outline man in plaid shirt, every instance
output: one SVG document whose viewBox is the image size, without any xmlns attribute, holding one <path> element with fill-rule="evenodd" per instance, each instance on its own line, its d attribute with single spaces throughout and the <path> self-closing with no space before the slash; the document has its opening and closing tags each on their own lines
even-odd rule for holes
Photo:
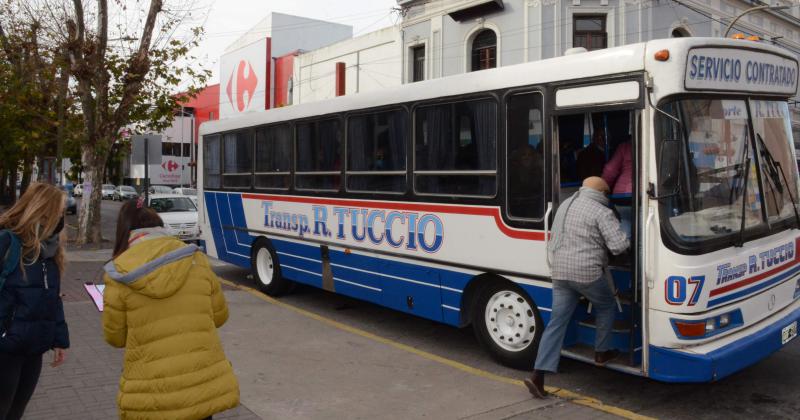
<svg viewBox="0 0 800 420">
<path fill-rule="evenodd" d="M 616 255 L 623 253 L 630 245 L 627 235 L 621 230 L 619 221 L 609 206 L 609 186 L 601 177 L 589 177 L 584 180 L 582 188 L 560 205 L 556 213 L 547 252 L 552 269 L 553 304 L 550 321 L 542 336 L 532 377 L 524 381 L 530 392 L 537 398 L 545 398 L 544 379 L 545 372 L 556 373 L 560 357 L 560 353 L 568 324 L 582 294 L 592 302 L 596 323 L 595 362 L 599 365 L 603 365 L 617 356 L 619 352 L 610 348 L 611 334 L 614 318 L 614 294 L 604 275 L 608 260 L 607 250 Z"/>
</svg>

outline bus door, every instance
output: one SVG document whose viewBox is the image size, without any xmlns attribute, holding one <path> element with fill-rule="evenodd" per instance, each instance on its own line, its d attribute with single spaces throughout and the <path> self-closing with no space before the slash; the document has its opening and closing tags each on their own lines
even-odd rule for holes
<svg viewBox="0 0 800 420">
<path fill-rule="evenodd" d="M 631 239 L 631 249 L 638 250 L 637 227 L 639 223 L 637 197 L 638 173 L 637 154 L 640 132 L 639 128 L 641 101 L 634 101 L 628 106 L 616 105 L 612 107 L 588 106 L 574 106 L 559 110 L 559 88 L 556 92 L 556 109 L 552 120 L 557 167 L 554 177 L 554 208 L 579 190 L 584 179 L 593 176 L 603 177 L 611 188 L 610 205 L 620 220 L 622 228 Z M 636 253 L 631 251 L 619 256 L 611 256 L 609 271 L 617 297 L 617 311 L 612 334 L 612 347 L 624 354 L 614 362 L 616 368 L 639 372 L 641 364 L 641 311 L 639 295 L 641 290 L 636 269 L 638 259 Z M 593 360 L 594 340 L 596 334 L 595 319 L 590 303 L 583 299 L 576 312 L 564 343 L 565 353 L 573 358 Z M 597 96 L 587 94 L 585 100 L 603 100 Z"/>
</svg>

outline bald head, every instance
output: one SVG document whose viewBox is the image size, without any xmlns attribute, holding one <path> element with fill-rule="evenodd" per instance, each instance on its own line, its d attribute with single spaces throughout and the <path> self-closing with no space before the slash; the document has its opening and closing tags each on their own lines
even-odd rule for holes
<svg viewBox="0 0 800 420">
<path fill-rule="evenodd" d="M 600 192 L 606 193 L 610 191 L 608 184 L 601 177 L 593 176 L 586 178 L 583 182 L 583 187 L 587 187 Z"/>
</svg>

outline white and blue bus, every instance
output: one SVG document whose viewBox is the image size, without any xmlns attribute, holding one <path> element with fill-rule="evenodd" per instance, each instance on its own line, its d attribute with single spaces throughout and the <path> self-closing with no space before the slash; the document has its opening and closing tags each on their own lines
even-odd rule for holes
<svg viewBox="0 0 800 420">
<path fill-rule="evenodd" d="M 575 51 L 562 57 L 460 75 L 206 123 L 201 127 L 200 180 L 200 222 L 207 254 L 251 270 L 261 291 L 277 296 L 299 282 L 457 327 L 473 326 L 479 340 L 499 362 L 530 370 L 551 309 L 551 277 L 545 251 L 554 212 L 586 176 L 601 174 L 621 144 L 632 167 L 630 191 L 613 195 L 612 202 L 631 222 L 632 252 L 612 260 L 611 273 L 620 298 L 612 343 L 624 355 L 607 367 L 668 382 L 714 381 L 746 367 L 781 349 L 796 336 L 800 313 L 798 179 L 787 99 L 796 95 L 798 64 L 794 56 L 779 48 L 753 41 L 682 37 L 590 52 Z M 563 355 L 592 363 L 595 324 L 590 305 L 582 303 L 567 334 Z"/>
</svg>

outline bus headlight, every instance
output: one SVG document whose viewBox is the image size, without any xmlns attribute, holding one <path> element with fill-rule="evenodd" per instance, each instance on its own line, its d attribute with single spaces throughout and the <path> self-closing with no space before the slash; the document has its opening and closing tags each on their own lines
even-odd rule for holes
<svg viewBox="0 0 800 420">
<path fill-rule="evenodd" d="M 727 313 L 720 316 L 718 322 L 719 328 L 723 328 L 727 326 L 730 322 L 730 314 L 727 314 Z"/>
<path fill-rule="evenodd" d="M 736 310 L 709 318 L 693 320 L 671 319 L 671 323 L 678 338 L 686 340 L 695 340 L 709 337 L 743 325 L 743 318 L 741 310 L 737 309 Z"/>
<path fill-rule="evenodd" d="M 713 318 L 709 319 L 707 319 L 705 323 L 705 331 L 706 335 L 713 332 L 716 328 L 716 320 Z"/>
</svg>

